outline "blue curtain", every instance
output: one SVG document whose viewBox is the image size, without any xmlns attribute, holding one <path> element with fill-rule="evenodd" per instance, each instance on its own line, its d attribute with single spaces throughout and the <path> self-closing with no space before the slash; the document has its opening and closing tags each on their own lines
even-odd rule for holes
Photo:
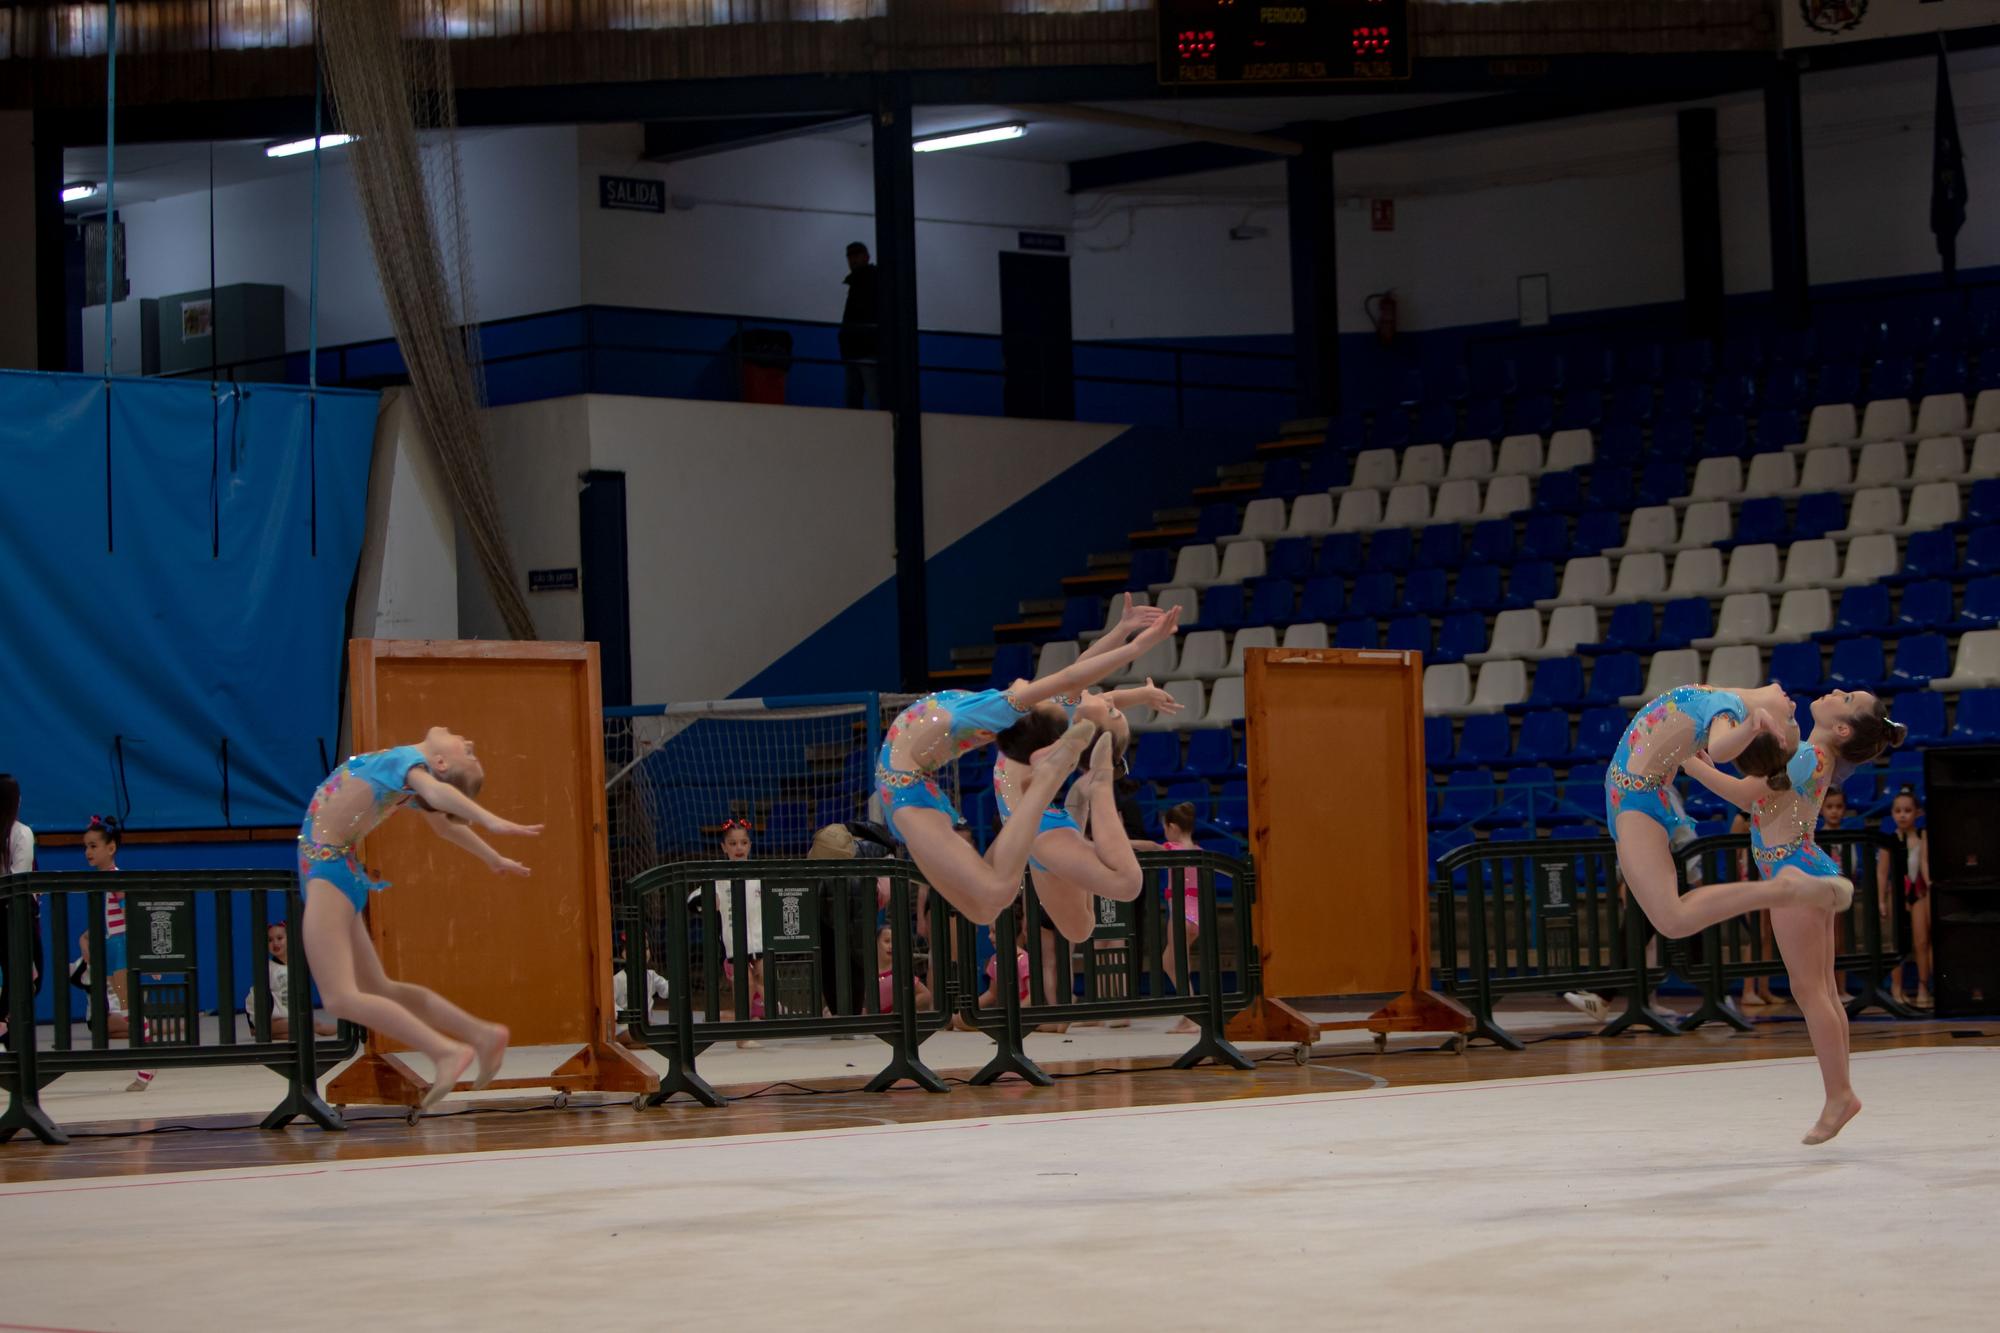
<svg viewBox="0 0 2000 1333">
<path fill-rule="evenodd" d="M 137 828 L 285 825 L 295 822 L 337 745 L 347 607 L 362 539 L 377 395 L 282 386 L 146 380 L 0 372 L 0 766 L 23 783 L 23 820 L 36 827 L 77 828 L 93 813 L 126 815 Z"/>
</svg>

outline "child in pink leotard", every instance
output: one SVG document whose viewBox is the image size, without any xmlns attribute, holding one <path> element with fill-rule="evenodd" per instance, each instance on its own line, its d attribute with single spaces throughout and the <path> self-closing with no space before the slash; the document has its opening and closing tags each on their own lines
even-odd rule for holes
<svg viewBox="0 0 2000 1333">
<path fill-rule="evenodd" d="M 1194 839 L 1196 816 L 1193 803 L 1183 802 L 1166 810 L 1162 816 L 1163 836 L 1161 850 L 1200 850 Z M 1191 867 L 1181 873 L 1180 899 L 1190 957 L 1201 928 L 1200 907 L 1198 893 L 1199 872 Z M 1179 988 L 1170 922 L 1164 928 L 1162 965 L 1166 975 Z M 1184 1017 L 1169 1032 L 1176 1033 L 1191 1033 L 1199 1030 L 1191 1018 Z M 1174 890 L 1171 880 L 1163 889 L 1170 911 L 1173 904 Z"/>
</svg>

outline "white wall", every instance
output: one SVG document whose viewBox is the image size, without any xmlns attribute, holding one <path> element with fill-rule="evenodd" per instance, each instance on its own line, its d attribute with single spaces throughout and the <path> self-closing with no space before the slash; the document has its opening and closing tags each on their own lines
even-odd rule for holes
<svg viewBox="0 0 2000 1333">
<path fill-rule="evenodd" d="M 479 317 L 488 320 L 579 305 L 578 222 L 573 206 L 577 132 L 569 126 L 468 134 L 461 143 L 461 161 Z M 312 173 L 292 165 L 264 179 L 218 188 L 213 197 L 216 284 L 267 283 L 285 287 L 287 350 L 301 350 L 308 344 L 312 217 Z M 320 214 L 320 342 L 323 347 L 391 335 L 365 223 L 344 153 L 324 154 Z M 210 197 L 206 191 L 120 207 L 126 226 L 131 297 L 143 298 L 203 288 L 209 284 Z"/>
<path fill-rule="evenodd" d="M 924 414 L 923 429 L 926 558 L 932 557 L 1124 432 L 1124 426 Z"/>
<path fill-rule="evenodd" d="M 358 568 L 351 635 L 355 638 L 459 638 L 458 558 L 453 501 L 409 390 L 389 389 L 381 400 L 369 481 L 366 527 Z"/>
<path fill-rule="evenodd" d="M 576 641 L 584 637 L 581 596 L 574 592 L 525 593 L 528 569 L 580 567 L 577 501 L 580 474 L 590 466 L 590 422 L 586 398 L 571 397 L 486 410 L 484 422 L 497 502 L 537 634 L 545 640 Z M 465 638 L 510 638 L 488 591 L 482 568 L 462 528 L 457 537 L 460 632 Z"/>
<path fill-rule="evenodd" d="M 643 138 L 637 125 L 582 129 L 578 197 L 582 217 L 583 291 L 591 303 L 837 321 L 845 298 L 845 247 L 856 239 L 875 249 L 871 150 L 831 135 L 797 139 L 662 165 L 639 160 Z M 999 332 L 998 252 L 1015 249 L 1019 229 L 1067 230 L 1072 216 L 1063 167 L 954 154 L 920 155 L 915 165 L 920 326 L 924 328 L 987 333 Z M 665 215 L 607 210 L 597 206 L 600 173 L 664 180 L 671 207 Z"/>
</svg>

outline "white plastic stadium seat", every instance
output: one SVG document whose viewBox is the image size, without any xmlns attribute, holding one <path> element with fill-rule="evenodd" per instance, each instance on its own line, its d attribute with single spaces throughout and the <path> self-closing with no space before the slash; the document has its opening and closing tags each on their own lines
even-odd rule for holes
<svg viewBox="0 0 2000 1333">
<path fill-rule="evenodd" d="M 1283 499 L 1272 497 L 1254 499 L 1246 506 L 1238 533 L 1221 538 L 1222 542 L 1262 541 L 1275 539 L 1283 534 L 1286 522 L 1285 503 Z"/>
<path fill-rule="evenodd" d="M 1779 567 L 1778 549 L 1774 544 L 1764 543 L 1737 547 L 1731 551 L 1727 574 L 1722 586 L 1726 592 L 1764 590 L 1777 582 Z"/>
<path fill-rule="evenodd" d="M 1907 479 L 1909 467 L 1908 449 L 1902 441 L 1878 441 L 1864 445 L 1855 467 L 1853 482 L 1858 489 L 1897 485 Z"/>
<path fill-rule="evenodd" d="M 1701 654 L 1692 648 L 1655 652 L 1650 660 L 1645 690 L 1642 694 L 1627 696 L 1620 702 L 1627 707 L 1634 707 L 1679 686 L 1700 683 L 1701 671 Z"/>
<path fill-rule="evenodd" d="M 1263 576 L 1266 570 L 1267 548 L 1258 540 L 1231 544 L 1225 548 L 1216 582 L 1223 584 L 1239 583 Z"/>
<path fill-rule="evenodd" d="M 1288 626 L 1284 635 L 1282 646 L 1287 649 L 1325 649 L 1330 645 L 1326 624 L 1318 622 L 1301 622 Z"/>
<path fill-rule="evenodd" d="M 1429 443 L 1410 446 L 1403 451 L 1397 484 L 1435 484 L 1443 479 L 1445 468 L 1445 451 L 1442 443 Z"/>
<path fill-rule="evenodd" d="M 1779 642 L 1804 639 L 1830 628 L 1832 623 L 1832 598 L 1829 590 L 1823 587 L 1794 589 L 1785 592 L 1781 601 L 1773 637 Z"/>
<path fill-rule="evenodd" d="M 1844 586 L 1872 583 L 1895 574 L 1898 563 L 1897 539 L 1890 533 L 1875 533 L 1854 538 L 1848 545 L 1845 565 L 1839 581 Z"/>
<path fill-rule="evenodd" d="M 1955 691 L 2000 685 L 2000 630 L 1980 630 L 1965 633 L 1960 638 L 1952 675 L 1931 681 L 1932 690 Z"/>
<path fill-rule="evenodd" d="M 1992 431 L 1979 435 L 1975 442 L 1968 471 L 1972 477 L 1984 477 L 2000 475 L 2000 431 Z M 1990 390 L 1986 394 L 2000 393 L 2000 391 Z"/>
<path fill-rule="evenodd" d="M 1466 661 L 1476 664 L 1492 658 L 1529 657 L 1542 648 L 1543 624 L 1541 613 L 1533 609 L 1509 609 L 1500 611 L 1496 617 L 1487 648 L 1482 653 L 1468 654 Z"/>
<path fill-rule="evenodd" d="M 1910 404 L 1907 400 L 1898 398 L 1871 401 L 1865 406 L 1859 437 L 1864 442 L 1897 439 L 1911 434 L 1912 424 Z"/>
<path fill-rule="evenodd" d="M 1480 482 L 1468 479 L 1447 480 L 1438 487 L 1433 508 L 1428 516 L 1430 521 L 1467 523 L 1478 518 L 1481 499 Z M 1395 501 L 1395 493 L 1391 493 L 1392 508 Z"/>
<path fill-rule="evenodd" d="M 1179 645 L 1171 638 L 1150 648 L 1115 678 L 1122 681 L 1141 681 L 1148 678 L 1158 681 L 1165 679 L 1175 672 L 1179 655 Z"/>
<path fill-rule="evenodd" d="M 1430 487 L 1421 483 L 1399 484 L 1391 491 L 1383 511 L 1381 527 L 1411 527 L 1424 525 L 1430 521 L 1431 505 Z"/>
<path fill-rule="evenodd" d="M 1572 656 L 1579 645 L 1600 642 L 1601 636 L 1598 608 L 1593 605 L 1571 605 L 1557 607 L 1551 612 L 1542 648 L 1537 657 Z"/>
<path fill-rule="evenodd" d="M 1188 730 L 1198 727 L 1206 711 L 1206 691 L 1202 682 L 1197 680 L 1174 680 L 1166 682 L 1164 687 L 1182 706 L 1182 711 L 1173 715 L 1154 719 L 1155 729 Z"/>
<path fill-rule="evenodd" d="M 1751 460 L 1749 470 L 1740 493 L 1747 497 L 1753 497 L 1785 494 L 1797 489 L 1798 483 L 1796 455 L 1788 452 L 1770 452 L 1756 455 Z M 1701 466 L 1717 461 L 1738 462 L 1732 458 L 1725 460 L 1705 460 Z"/>
<path fill-rule="evenodd" d="M 1509 705 L 1525 701 L 1528 693 L 1528 677 L 1525 661 L 1512 660 L 1490 660 L 1481 664 L 1472 700 L 1467 711 L 1484 713 L 1499 712 Z"/>
<path fill-rule="evenodd" d="M 1814 492 L 1843 489 L 1853 481 L 1853 456 L 1848 447 L 1843 445 L 1831 445 L 1807 450 L 1797 488 L 1801 492 Z"/>
<path fill-rule="evenodd" d="M 1959 434 L 1968 428 L 1968 414 L 1965 396 L 1960 393 L 1927 394 L 1920 402 L 1914 433 L 1923 437 Z"/>
<path fill-rule="evenodd" d="M 1242 676 L 1246 668 L 1245 654 L 1250 650 L 1260 648 L 1275 648 L 1277 644 L 1276 630 L 1268 625 L 1239 630 L 1232 640 L 1229 660 L 1224 669 L 1224 675 Z"/>
<path fill-rule="evenodd" d="M 1199 614 L 1199 596 L 1194 590 L 1183 587 L 1169 587 L 1160 592 L 1156 604 L 1163 612 L 1177 606 L 1181 608 L 1181 621 L 1190 624 L 1197 622 Z"/>
<path fill-rule="evenodd" d="M 1590 465 L 1594 458 L 1594 437 L 1588 428 L 1573 428 L 1555 432 L 1550 438 L 1549 449 L 1543 466 L 1545 471 L 1561 471 Z"/>
<path fill-rule="evenodd" d="M 1964 440 L 1954 434 L 1923 439 L 1917 447 L 1915 461 L 1911 471 L 1911 479 L 1919 483 L 1936 480 L 1956 480 L 1966 473 L 1966 452 Z"/>
<path fill-rule="evenodd" d="M 1490 439 L 1464 439 L 1452 444 L 1446 474 L 1446 479 L 1483 479 L 1494 472 L 1494 446 Z"/>
<path fill-rule="evenodd" d="M 1037 678 L 1042 678 L 1073 665 L 1080 655 L 1080 646 L 1076 640 L 1055 640 L 1043 644 L 1039 650 L 1035 674 Z"/>
<path fill-rule="evenodd" d="M 1681 548 L 1709 546 L 1728 541 L 1733 533 L 1733 519 L 1729 502 L 1718 500 L 1691 503 L 1684 512 L 1680 536 L 1676 545 Z"/>
<path fill-rule="evenodd" d="M 1723 561 L 1721 551 L 1711 548 L 1691 548 L 1682 550 L 1674 558 L 1671 577 L 1664 594 L 1669 598 L 1699 596 L 1708 597 L 1723 584 Z"/>
<path fill-rule="evenodd" d="M 1854 442 L 1859 434 L 1855 410 L 1852 404 L 1824 404 L 1813 408 L 1809 419 L 1805 446 L 1812 447 L 1829 444 L 1844 444 Z"/>
<path fill-rule="evenodd" d="M 1697 465 L 1694 481 L 1688 499 L 1701 500 L 1735 497 L 1743 492 L 1744 484 L 1742 461 L 1734 456 L 1703 458 Z"/>
<path fill-rule="evenodd" d="M 1223 673 L 1227 658 L 1225 635 L 1221 630 L 1199 630 L 1185 633 L 1182 637 L 1180 661 L 1173 669 L 1175 675 L 1191 678 L 1212 678 Z"/>
<path fill-rule="evenodd" d="M 1664 554 L 1656 552 L 1645 552 L 1622 557 L 1619 562 L 1616 582 L 1609 597 L 1613 602 L 1622 602 L 1648 599 L 1666 588 L 1666 563 Z"/>
<path fill-rule="evenodd" d="M 1113 595 L 1108 600 L 1105 620 L 1101 629 L 1085 637 L 1094 638 L 1115 628 L 1122 618 L 1124 609 L 1124 595 Z M 1152 597 L 1149 591 L 1134 591 L 1130 594 L 1133 607 L 1146 607 L 1152 605 Z"/>
<path fill-rule="evenodd" d="M 1977 435 L 2000 430 L 2000 389 L 1984 389 L 1978 396 L 1967 431 L 1972 434 Z"/>
<path fill-rule="evenodd" d="M 1765 592 L 1730 593 L 1724 599 L 1713 636 L 1693 640 L 1693 645 L 1699 647 L 1714 647 L 1719 645 L 1748 644 L 1760 641 L 1771 633 L 1772 609 L 1770 598 Z"/>
<path fill-rule="evenodd" d="M 1428 714 L 1452 713 L 1462 710 L 1471 700 L 1469 669 L 1462 663 L 1428 665 L 1425 669 L 1423 680 L 1424 711 Z"/>
<path fill-rule="evenodd" d="M 1204 728 L 1225 727 L 1243 719 L 1245 715 L 1245 687 L 1243 678 L 1238 674 L 1217 679 L 1210 691 L 1207 708 L 1198 725 Z"/>
<path fill-rule="evenodd" d="M 1608 596 L 1611 591 L 1611 565 L 1609 559 L 1601 556 L 1571 557 L 1565 565 L 1562 581 L 1556 597 L 1537 605 L 1560 605 L 1594 601 Z"/>
<path fill-rule="evenodd" d="M 1718 648 L 1711 656 L 1707 669 L 1706 684 L 1737 690 L 1754 688 L 1765 683 L 1762 675 L 1760 650 L 1756 645 L 1743 644 Z"/>
<path fill-rule="evenodd" d="M 1911 532 L 1931 530 L 1959 522 L 1962 516 L 1960 491 L 1957 484 L 1949 480 L 1918 485 L 1912 492 L 1905 528 Z"/>
<path fill-rule="evenodd" d="M 1839 574 L 1838 553 L 1833 540 L 1821 538 L 1793 542 L 1787 551 L 1784 575 L 1778 586 L 1789 588 L 1822 586 L 1836 582 Z"/>
<path fill-rule="evenodd" d="M 1331 531 L 1334 523 L 1332 497 L 1328 492 L 1302 494 L 1294 500 L 1286 528 L 1286 536 L 1315 536 Z"/>
<path fill-rule="evenodd" d="M 1201 588 L 1217 583 L 1220 569 L 1218 552 L 1212 543 L 1183 545 L 1178 552 L 1172 578 L 1164 583 L 1156 584 L 1155 588 L 1176 587 Z"/>
<path fill-rule="evenodd" d="M 1396 483 L 1398 462 L 1395 449 L 1378 449 L 1363 450 L 1356 457 L 1349 486 L 1334 490 L 1361 489 L 1387 489 Z"/>
<path fill-rule="evenodd" d="M 1372 530 L 1382 525 L 1382 496 L 1380 491 L 1349 489 L 1341 495 L 1338 512 L 1332 527 L 1333 532 L 1340 533 Z"/>
<path fill-rule="evenodd" d="M 1672 549 L 1678 541 L 1679 519 L 1678 512 L 1672 505 L 1657 505 L 1637 508 L 1630 514 L 1624 545 L 1617 549 L 1617 554 Z"/>
<path fill-rule="evenodd" d="M 1904 513 L 1902 492 L 1894 487 L 1878 487 L 1856 492 L 1850 506 L 1847 526 L 1832 535 L 1839 536 L 1852 536 L 1869 533 L 1894 531 L 1902 526 Z"/>
<path fill-rule="evenodd" d="M 1487 483 L 1484 502 L 1481 512 L 1482 519 L 1503 518 L 1529 509 L 1532 504 L 1532 488 L 1529 478 L 1520 475 L 1499 476 Z"/>
<path fill-rule="evenodd" d="M 1518 434 L 1504 437 L 1500 443 L 1498 457 L 1494 470 L 1499 475 L 1514 475 L 1531 476 L 1539 474 L 1543 469 L 1544 450 L 1541 436 L 1532 434 Z"/>
</svg>

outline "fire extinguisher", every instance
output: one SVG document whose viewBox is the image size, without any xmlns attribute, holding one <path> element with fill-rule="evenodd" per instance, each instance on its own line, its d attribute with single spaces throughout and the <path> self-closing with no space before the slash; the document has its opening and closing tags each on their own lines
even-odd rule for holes
<svg viewBox="0 0 2000 1333">
<path fill-rule="evenodd" d="M 1364 299 L 1364 312 L 1371 322 L 1381 343 L 1388 345 L 1393 343 L 1397 333 L 1398 311 L 1398 301 L 1392 289 L 1370 295 Z"/>
</svg>

